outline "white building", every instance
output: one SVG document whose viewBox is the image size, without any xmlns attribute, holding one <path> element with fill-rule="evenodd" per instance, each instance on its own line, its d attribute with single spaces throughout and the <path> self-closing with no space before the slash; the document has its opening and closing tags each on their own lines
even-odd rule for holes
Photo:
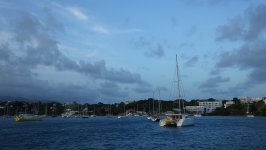
<svg viewBox="0 0 266 150">
<path fill-rule="evenodd" d="M 233 101 L 226 101 L 225 105 L 224 103 L 224 108 L 226 108 L 236 103 Z"/>
<path fill-rule="evenodd" d="M 201 101 L 203 102 L 199 102 L 199 106 L 200 106 L 206 109 L 205 111 L 206 113 L 214 111 L 216 108 L 224 106 L 222 105 L 222 101 Z"/>
<path fill-rule="evenodd" d="M 243 104 L 251 103 L 261 101 L 259 100 L 264 100 L 264 98 L 262 97 L 247 97 L 243 96 L 238 99 L 240 99 L 240 103 Z"/>
<path fill-rule="evenodd" d="M 204 107 L 202 106 L 185 106 L 185 110 L 196 114 L 203 114 L 204 112 Z"/>
</svg>

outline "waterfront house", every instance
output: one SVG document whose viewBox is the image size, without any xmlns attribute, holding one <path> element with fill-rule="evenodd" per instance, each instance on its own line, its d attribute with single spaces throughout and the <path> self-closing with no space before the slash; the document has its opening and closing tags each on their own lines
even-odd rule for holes
<svg viewBox="0 0 266 150">
<path fill-rule="evenodd" d="M 224 108 L 227 108 L 232 105 L 236 103 L 233 101 L 226 101 L 224 105 Z"/>
<path fill-rule="evenodd" d="M 204 109 L 204 113 L 209 113 L 215 110 L 216 108 L 224 106 L 222 105 L 222 101 L 218 100 L 214 101 L 201 101 L 199 102 L 199 106 L 204 107 L 205 111 Z"/>
</svg>

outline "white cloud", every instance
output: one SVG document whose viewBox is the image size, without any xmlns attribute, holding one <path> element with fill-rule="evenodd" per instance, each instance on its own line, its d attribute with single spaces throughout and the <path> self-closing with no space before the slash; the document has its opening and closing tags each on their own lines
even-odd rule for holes
<svg viewBox="0 0 266 150">
<path fill-rule="evenodd" d="M 85 21 L 87 21 L 89 17 L 84 13 L 82 12 L 80 8 L 76 7 L 69 7 L 67 8 L 68 12 L 69 12 L 80 20 Z"/>
<path fill-rule="evenodd" d="M 13 37 L 12 34 L 12 33 L 5 31 L 0 31 L 0 43 L 5 43 L 9 42 L 9 40 Z"/>
<path fill-rule="evenodd" d="M 92 30 L 98 33 L 108 34 L 109 32 L 106 28 L 100 25 L 97 25 L 93 27 Z"/>
<path fill-rule="evenodd" d="M 122 29 L 115 31 L 118 33 L 129 33 L 142 32 L 143 30 L 136 28 L 131 28 L 127 29 Z"/>
<path fill-rule="evenodd" d="M 11 9 L 15 7 L 11 5 L 13 4 L 7 3 L 9 2 L 0 1 L 0 8 L 2 8 L 7 9 L 5 8 Z"/>
</svg>

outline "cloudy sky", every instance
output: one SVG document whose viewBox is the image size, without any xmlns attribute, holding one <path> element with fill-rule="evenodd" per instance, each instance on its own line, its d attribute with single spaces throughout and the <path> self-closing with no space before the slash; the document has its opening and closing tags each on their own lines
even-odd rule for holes
<svg viewBox="0 0 266 150">
<path fill-rule="evenodd" d="M 168 0 L 141 0 L 127 1 L 123 0 L 107 1 L 90 0 L 79 1 L 61 0 L 55 1 L 14 0 L 10 1 L 0 1 L 0 96 L 16 96 L 34 99 L 45 99 L 62 101 L 95 102 L 118 102 L 123 100 L 144 99 L 151 97 L 158 97 L 160 88 L 160 97 L 164 99 L 173 99 L 173 92 L 175 80 L 175 55 L 178 55 L 179 67 L 184 90 L 184 97 L 189 100 L 199 98 L 231 99 L 240 96 L 261 97 L 265 96 L 266 67 L 265 63 L 266 59 L 266 2 L 258 0 L 254 1 L 242 0 Z"/>
</svg>

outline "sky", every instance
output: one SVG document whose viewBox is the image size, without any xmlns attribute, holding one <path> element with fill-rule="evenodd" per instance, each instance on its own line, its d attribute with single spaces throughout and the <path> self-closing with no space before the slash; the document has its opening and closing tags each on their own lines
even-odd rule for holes
<svg viewBox="0 0 266 150">
<path fill-rule="evenodd" d="M 23 97 L 33 99 L 55 100 L 65 102 L 72 101 L 93 103 L 98 102 L 116 102 L 152 98 L 170 100 L 175 99 L 176 83 L 175 75 L 176 69 L 176 54 L 178 59 L 180 80 L 182 81 L 182 97 L 188 100 L 212 98 L 219 99 L 230 99 L 243 96 L 256 97 L 264 97 L 266 86 L 266 33 L 266 2 L 262 0 L 174 0 L 115 0 L 111 1 L 87 0 L 74 1 L 68 0 L 59 0 L 55 1 L 45 0 L 41 1 L 29 0 L 0 0 L 0 96 Z"/>
</svg>

